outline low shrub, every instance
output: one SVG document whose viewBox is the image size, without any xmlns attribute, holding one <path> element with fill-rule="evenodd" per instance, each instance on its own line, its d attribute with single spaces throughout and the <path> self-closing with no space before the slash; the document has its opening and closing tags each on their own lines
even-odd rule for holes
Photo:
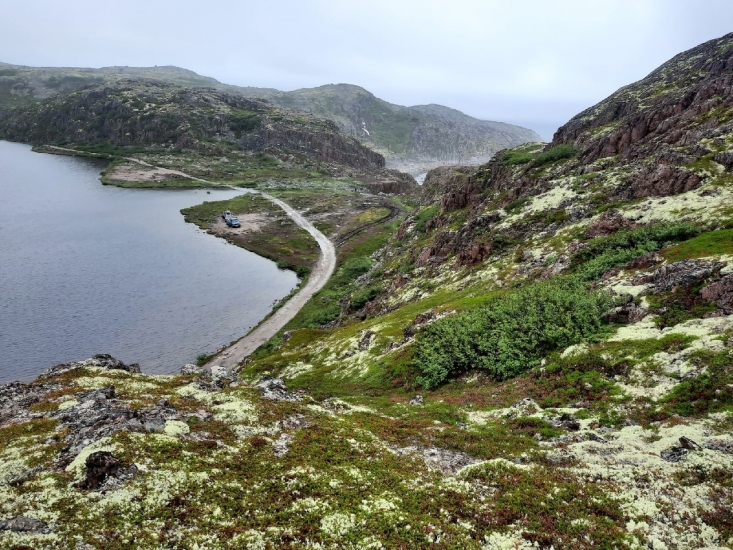
<svg viewBox="0 0 733 550">
<path fill-rule="evenodd" d="M 678 224 L 658 224 L 620 231 L 610 236 L 594 239 L 589 242 L 587 248 L 575 254 L 573 261 L 578 266 L 575 271 L 580 280 L 589 281 L 596 280 L 613 267 L 633 260 L 644 254 L 656 251 L 673 242 L 686 240 L 697 235 L 699 231 L 691 224 L 682 223 Z"/>
<path fill-rule="evenodd" d="M 506 152 L 502 158 L 501 163 L 506 166 L 526 164 L 530 162 L 535 158 L 534 155 L 524 151 L 510 151 L 512 150 Z"/>
<path fill-rule="evenodd" d="M 418 335 L 416 351 L 416 365 L 421 374 L 419 382 L 427 388 L 434 388 L 449 378 L 473 368 L 485 370 L 491 378 L 501 380 L 514 376 L 539 365 L 544 355 L 552 351 L 566 347 L 594 337 L 604 330 L 603 316 L 611 305 L 611 299 L 606 292 L 589 290 L 582 282 L 573 277 L 560 277 L 547 281 L 535 283 L 504 295 L 483 307 L 444 318 L 430 325 Z"/>
<path fill-rule="evenodd" d="M 563 145 L 558 145 L 539 155 L 534 160 L 533 165 L 537 167 L 561 160 L 573 157 L 577 152 L 575 148 L 571 145 L 565 144 Z"/>
<path fill-rule="evenodd" d="M 433 219 L 440 211 L 440 205 L 434 205 L 420 211 L 417 216 L 416 230 L 425 234 L 426 230 L 427 222 Z"/>
</svg>

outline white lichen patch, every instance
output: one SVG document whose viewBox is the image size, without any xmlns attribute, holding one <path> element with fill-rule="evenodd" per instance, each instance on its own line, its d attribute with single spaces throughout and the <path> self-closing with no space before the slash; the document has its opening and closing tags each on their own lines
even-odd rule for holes
<svg viewBox="0 0 733 550">
<path fill-rule="evenodd" d="M 315 368 L 314 365 L 300 361 L 290 365 L 281 371 L 279 376 L 284 379 L 291 379 L 304 374 L 311 372 Z"/>
<path fill-rule="evenodd" d="M 352 514 L 341 513 L 337 512 L 326 516 L 321 519 L 320 526 L 321 530 L 326 536 L 334 538 L 344 536 L 357 526 L 356 516 Z"/>
<path fill-rule="evenodd" d="M 254 423 L 258 420 L 255 411 L 255 407 L 250 401 L 229 396 L 231 399 L 223 403 L 213 405 L 212 409 L 214 413 L 214 418 L 219 421 L 231 423 Z"/>
<path fill-rule="evenodd" d="M 295 501 L 290 507 L 291 512 L 323 513 L 328 511 L 331 509 L 331 505 L 326 501 L 319 498 L 307 497 Z"/>
<path fill-rule="evenodd" d="M 569 449 L 580 462 L 578 467 L 571 468 L 579 477 L 589 480 L 608 480 L 616 486 L 616 496 L 626 500 L 622 507 L 634 522 L 626 527 L 638 533 L 645 539 L 655 539 L 667 544 L 678 544 L 682 547 L 717 547 L 719 537 L 716 531 L 703 523 L 699 511 L 711 508 L 710 493 L 706 484 L 682 485 L 675 480 L 676 473 L 688 471 L 709 471 L 714 468 L 731 469 L 730 455 L 709 450 L 691 451 L 678 463 L 665 461 L 661 456 L 663 450 L 680 445 L 680 437 L 687 437 L 702 446 L 712 436 L 704 421 L 693 421 L 686 424 L 659 425 L 654 433 L 639 426 L 631 426 L 603 435 L 609 443 L 601 443 L 591 440 L 572 445 Z M 638 482 L 642 474 L 644 482 Z"/>
<path fill-rule="evenodd" d="M 57 411 L 61 411 L 66 410 L 79 404 L 79 401 L 75 399 L 70 399 L 59 403 Z"/>
<path fill-rule="evenodd" d="M 697 221 L 708 221 L 716 219 L 728 208 L 733 198 L 733 189 L 726 187 L 717 188 L 716 194 L 702 195 L 705 191 L 710 189 L 708 185 L 703 187 L 677 195 L 661 197 L 649 197 L 642 202 L 622 209 L 624 216 L 637 222 L 645 224 L 662 221 L 673 222 L 678 222 L 682 220 Z"/>
<path fill-rule="evenodd" d="M 164 429 L 164 433 L 171 436 L 178 436 L 186 434 L 190 432 L 190 428 L 185 422 L 176 420 L 167 420 Z"/>
</svg>

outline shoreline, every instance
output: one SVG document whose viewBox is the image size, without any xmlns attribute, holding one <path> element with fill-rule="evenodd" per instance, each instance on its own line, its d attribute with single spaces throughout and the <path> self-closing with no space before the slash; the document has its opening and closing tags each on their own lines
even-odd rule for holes
<svg viewBox="0 0 733 550">
<path fill-rule="evenodd" d="M 320 250 L 319 257 L 304 285 L 302 280 L 295 288 L 299 290 L 276 309 L 269 313 L 244 335 L 233 343 L 215 352 L 203 366 L 207 368 L 219 366 L 232 370 L 247 357 L 284 327 L 302 308 L 307 301 L 327 283 L 336 268 L 336 249 L 332 241 L 294 208 L 283 201 L 265 192 L 253 189 L 241 189 L 232 185 L 204 180 L 177 170 L 166 169 L 152 165 L 139 159 L 123 157 L 127 161 L 202 183 L 208 187 L 225 188 L 237 191 L 241 190 L 243 194 L 256 193 L 277 206 L 297 225 L 309 233 L 319 246 Z M 104 155 L 48 145 L 33 147 L 34 152 L 88 157 L 109 160 L 114 160 Z M 219 238 L 215 233 L 209 233 Z"/>
</svg>

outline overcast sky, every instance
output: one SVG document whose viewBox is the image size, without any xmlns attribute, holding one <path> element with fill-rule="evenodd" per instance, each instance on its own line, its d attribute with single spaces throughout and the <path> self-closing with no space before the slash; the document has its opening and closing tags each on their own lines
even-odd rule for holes
<svg viewBox="0 0 733 550">
<path fill-rule="evenodd" d="M 0 5 L 0 61 L 33 66 L 129 66 L 178 65 L 231 84 L 291 89 L 343 82 L 360 85 L 387 101 L 404 105 L 440 103 L 479 118 L 504 121 L 532 128 L 548 140 L 559 125 L 620 87 L 641 78 L 675 54 L 733 31 L 733 0 L 195 0 L 1 0 Z"/>
</svg>

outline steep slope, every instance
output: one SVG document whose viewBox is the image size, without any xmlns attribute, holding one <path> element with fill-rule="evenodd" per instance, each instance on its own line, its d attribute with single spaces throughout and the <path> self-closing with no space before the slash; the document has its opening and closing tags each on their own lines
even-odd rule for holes
<svg viewBox="0 0 733 550">
<path fill-rule="evenodd" d="M 231 94 L 254 98 L 264 98 L 283 107 L 305 111 L 336 122 L 341 130 L 389 158 L 390 166 L 416 173 L 441 164 L 467 163 L 476 164 L 484 162 L 499 149 L 515 146 L 525 142 L 540 141 L 540 137 L 533 131 L 504 123 L 478 120 L 453 109 L 437 105 L 405 107 L 385 102 L 361 87 L 345 84 L 330 85 L 286 92 L 268 88 L 244 87 L 228 85 L 184 69 L 168 66 L 140 68 L 132 67 L 108 67 L 97 69 L 63 68 L 39 68 L 2 64 L 0 71 L 0 109 L 19 106 L 78 90 L 86 86 L 129 79 L 150 79 L 190 87 L 211 87 Z"/>
<path fill-rule="evenodd" d="M 724 547 L 733 543 L 729 510 L 733 502 L 730 429 L 733 412 L 733 167 L 729 160 L 733 153 L 733 37 L 733 33 L 678 55 L 644 80 L 622 89 L 561 127 L 550 145 L 530 144 L 500 152 L 486 165 L 446 167 L 429 172 L 422 189 L 422 202 L 382 249 L 370 256 L 369 271 L 361 272 L 346 297 L 339 296 L 340 319 L 326 326 L 302 319 L 244 365 L 243 376 L 250 381 L 265 373 L 284 377 L 290 385 L 324 395 L 334 394 L 379 408 L 421 394 L 409 403 L 442 407 L 457 429 L 449 443 L 442 425 L 440 435 L 426 436 L 398 415 L 383 433 L 393 445 L 433 445 L 490 461 L 506 455 L 473 449 L 468 441 L 488 426 L 531 426 L 540 455 L 509 459 L 529 468 L 534 483 L 540 483 L 541 468 L 552 462 L 554 475 L 580 475 L 589 488 L 610 481 L 606 494 L 626 500 L 624 526 L 630 547 Z M 516 546 L 539 540 L 544 547 L 598 548 L 555 518 L 541 528 L 520 521 L 503 523 Z M 567 431 L 559 436 L 542 433 L 540 420 Z M 517 509 L 530 506 L 526 495 Z M 677 523 L 675 514 L 689 518 Z"/>
<path fill-rule="evenodd" d="M 204 88 L 186 88 L 171 84 L 146 80 L 124 80 L 114 83 L 100 85 L 4 112 L 0 117 L 0 138 L 37 144 L 74 145 L 108 145 L 114 147 L 143 147 L 152 150 L 178 149 L 215 154 L 234 148 L 255 152 L 278 151 L 366 170 L 380 170 L 384 165 L 383 157 L 365 147 L 356 140 L 340 133 L 334 123 L 303 113 L 297 113 L 263 102 Z"/>
</svg>

